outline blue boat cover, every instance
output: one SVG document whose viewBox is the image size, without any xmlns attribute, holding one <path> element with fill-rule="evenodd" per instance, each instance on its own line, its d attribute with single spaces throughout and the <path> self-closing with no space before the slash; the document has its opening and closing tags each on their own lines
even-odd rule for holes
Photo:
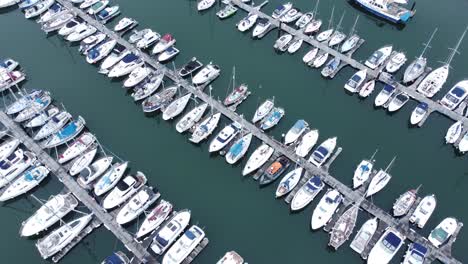
<svg viewBox="0 0 468 264">
<path fill-rule="evenodd" d="M 455 87 L 452 91 L 451 93 L 455 95 L 456 97 L 461 98 L 466 92 L 465 90 L 459 87 Z"/>
<path fill-rule="evenodd" d="M 69 137 L 75 134 L 77 130 L 77 127 L 76 122 L 77 121 L 73 122 L 64 127 L 61 131 L 57 132 L 57 137 L 58 135 L 59 139 L 64 139 Z"/>
<path fill-rule="evenodd" d="M 185 232 L 185 236 L 189 238 L 190 240 L 194 240 L 196 237 L 194 233 L 190 230 L 188 230 Z"/>
<path fill-rule="evenodd" d="M 423 102 L 419 104 L 418 107 L 419 108 L 426 110 L 428 109 L 428 104 Z"/>
<path fill-rule="evenodd" d="M 424 258 L 428 250 L 427 249 L 427 248 L 422 245 L 418 243 L 413 243 L 413 249 L 419 253 L 421 253 Z"/>
<path fill-rule="evenodd" d="M 59 11 L 61 9 L 61 5 L 57 3 L 55 3 L 49 8 L 54 11 Z"/>
<path fill-rule="evenodd" d="M 124 262 L 121 258 L 120 256 L 119 256 L 115 253 L 113 253 L 113 254 L 107 257 L 103 262 L 103 264 L 124 264 Z"/>
<path fill-rule="evenodd" d="M 388 242 L 391 245 L 396 248 L 399 246 L 402 241 L 401 240 L 395 233 L 391 232 L 390 231 L 384 239 L 384 241 Z"/>
<path fill-rule="evenodd" d="M 396 89 L 394 88 L 396 87 L 394 87 L 390 85 L 386 84 L 383 89 L 386 91 L 391 92 Z"/>
<path fill-rule="evenodd" d="M 124 57 L 122 60 L 123 62 L 128 63 L 129 63 L 138 59 L 140 58 L 133 53 L 129 53 L 131 54 L 128 54 L 125 56 Z"/>
<path fill-rule="evenodd" d="M 307 184 L 307 187 L 312 190 L 316 190 L 320 187 L 321 187 L 323 183 L 322 182 L 320 176 L 314 176 L 310 179 L 309 180 Z"/>
<path fill-rule="evenodd" d="M 98 13 L 98 17 L 102 18 L 100 19 L 105 19 L 109 14 L 109 12 L 108 11 L 104 9 L 105 10 L 103 10 Z"/>
</svg>

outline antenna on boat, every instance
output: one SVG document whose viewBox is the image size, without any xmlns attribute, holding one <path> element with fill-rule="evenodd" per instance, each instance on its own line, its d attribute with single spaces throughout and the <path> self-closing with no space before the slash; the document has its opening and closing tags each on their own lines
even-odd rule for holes
<svg viewBox="0 0 468 264">
<path fill-rule="evenodd" d="M 318 8 L 320 0 L 317 0 L 316 4 L 313 11 L 313 18 L 315 19 L 317 15 L 318 11 Z"/>
<path fill-rule="evenodd" d="M 356 31 L 357 22 L 358 22 L 360 16 L 358 15 L 357 15 L 353 26 L 350 31 L 349 36 L 351 37 Z"/>
<path fill-rule="evenodd" d="M 455 47 L 456 48 L 449 48 L 452 52 L 449 56 L 445 64 L 449 66 L 450 66 L 450 64 L 456 54 L 460 54 L 460 52 L 458 50 L 459 46 L 460 46 L 468 30 L 468 26 L 467 26 L 464 31 L 462 35 L 458 41 Z"/>
<path fill-rule="evenodd" d="M 331 29 L 333 18 L 335 6 L 333 4 L 331 15 L 330 17 L 328 29 Z"/>
<path fill-rule="evenodd" d="M 427 48 L 431 48 L 430 44 L 432 40 L 435 35 L 435 34 L 438 30 L 438 28 L 435 28 L 428 41 L 426 42 L 428 43 L 424 43 L 424 48 L 420 56 L 418 57 L 421 58 L 422 58 L 427 49 Z"/>
</svg>

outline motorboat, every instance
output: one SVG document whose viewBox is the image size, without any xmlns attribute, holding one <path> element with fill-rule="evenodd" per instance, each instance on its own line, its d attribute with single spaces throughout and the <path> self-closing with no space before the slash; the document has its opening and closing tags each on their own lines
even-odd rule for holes
<svg viewBox="0 0 468 264">
<path fill-rule="evenodd" d="M 81 17 L 78 17 L 74 18 L 65 24 L 64 26 L 59 29 L 58 34 L 58 35 L 65 36 L 69 35 L 70 34 L 75 31 L 76 28 L 80 25 L 85 23 L 83 19 Z"/>
<path fill-rule="evenodd" d="M 417 193 L 418 189 L 411 189 L 404 193 L 399 197 L 398 197 L 393 206 L 393 214 L 395 217 L 399 217 L 407 214 L 413 205 L 416 201 L 417 197 Z"/>
<path fill-rule="evenodd" d="M 176 47 L 172 46 L 165 50 L 160 54 L 158 55 L 157 60 L 161 63 L 166 62 L 170 60 L 180 53 L 180 52 Z"/>
<path fill-rule="evenodd" d="M 313 62 L 317 55 L 319 50 L 316 46 L 315 48 L 313 48 L 308 52 L 304 55 L 303 60 L 304 63 L 307 64 L 313 63 Z"/>
<path fill-rule="evenodd" d="M 440 104 L 444 106 L 446 108 L 450 110 L 454 110 L 461 102 L 465 100 L 468 95 L 468 80 L 464 80 L 459 82 L 453 87 L 447 93 L 440 101 Z"/>
<path fill-rule="evenodd" d="M 94 184 L 94 193 L 96 196 L 100 196 L 115 187 L 115 186 L 119 181 L 122 177 L 128 165 L 128 162 L 121 162 L 123 163 L 118 163 L 114 164 L 108 169 L 106 173 L 102 175 L 100 179 Z M 88 182 L 91 177 L 89 177 L 85 179 L 87 180 Z M 93 176 L 95 175 L 90 175 Z"/>
<path fill-rule="evenodd" d="M 334 57 L 328 62 L 322 70 L 321 73 L 322 76 L 326 78 L 327 77 L 331 77 L 333 73 L 335 73 L 338 69 L 341 63 L 341 59 L 338 57 Z"/>
<path fill-rule="evenodd" d="M 24 151 L 20 148 L 14 152 L 4 159 L 0 161 L 0 189 L 10 184 L 10 182 L 27 169 L 33 164 L 34 164 L 36 160 L 36 156 L 32 152 Z"/>
<path fill-rule="evenodd" d="M 332 35 L 334 31 L 335 30 L 331 28 L 329 29 L 328 29 L 320 33 L 316 36 L 316 40 L 320 42 L 324 42 L 329 40 Z"/>
<path fill-rule="evenodd" d="M 216 0 L 200 0 L 197 4 L 197 10 L 199 11 L 203 11 L 208 9 L 212 7 L 216 2 Z"/>
<path fill-rule="evenodd" d="M 84 0 L 84 2 L 82 2 L 79 6 L 79 8 L 85 10 L 89 8 L 96 3 L 100 1 L 98 0 Z"/>
<path fill-rule="evenodd" d="M 333 152 L 336 146 L 337 141 L 337 137 L 333 137 L 326 140 L 320 145 L 316 148 L 309 158 L 309 162 L 318 167 L 320 167 L 326 162 Z"/>
<path fill-rule="evenodd" d="M 89 214 L 81 217 L 63 225 L 46 236 L 40 239 L 36 242 L 36 246 L 43 259 L 46 259 L 54 255 L 71 243 L 73 239 L 77 237 L 86 226 L 90 223 L 93 218 L 93 214 Z"/>
<path fill-rule="evenodd" d="M 258 19 L 258 15 L 254 13 L 249 13 L 246 17 L 239 21 L 238 25 L 237 23 L 237 28 L 240 32 L 244 32 L 249 30 L 250 29 L 254 26 Z"/>
<path fill-rule="evenodd" d="M 71 122 L 62 128 L 60 130 L 44 141 L 42 143 L 44 148 L 53 148 L 57 146 L 61 145 L 71 140 L 80 133 L 83 129 L 86 123 L 84 119 L 80 116 L 79 116 L 77 120 Z"/>
<path fill-rule="evenodd" d="M 307 130 L 309 126 L 307 122 L 305 120 L 299 119 L 301 120 L 296 121 L 294 125 L 290 128 L 284 137 L 284 143 L 285 145 L 289 145 L 297 141 L 302 134 Z"/>
<path fill-rule="evenodd" d="M 371 250 L 368 256 L 367 263 L 370 264 L 385 264 L 390 263 L 391 260 L 404 243 L 406 237 L 402 234 L 390 227 L 389 226 Z"/>
<path fill-rule="evenodd" d="M 23 10 L 34 6 L 40 2 L 40 0 L 23 0 L 25 1 L 20 1 L 22 2 L 18 4 L 18 7 Z"/>
<path fill-rule="evenodd" d="M 77 157 L 85 151 L 95 143 L 96 139 L 96 137 L 90 133 L 89 132 L 85 132 L 79 137 L 70 145 L 67 148 L 62 154 L 58 155 L 58 162 L 61 164 L 65 163 Z"/>
<path fill-rule="evenodd" d="M 293 211 L 297 211 L 302 209 L 310 203 L 321 191 L 324 187 L 324 184 L 321 179 L 320 176 L 312 176 L 297 192 L 294 196 L 291 202 L 291 210 Z"/>
<path fill-rule="evenodd" d="M 164 78 L 164 73 L 160 72 L 156 72 L 158 73 L 150 73 L 149 76 L 134 87 L 134 92 L 131 96 L 133 97 L 134 101 L 137 101 L 142 100 L 148 97 L 158 90 L 162 83 Z"/>
<path fill-rule="evenodd" d="M 60 110 L 56 107 L 51 107 L 37 114 L 24 124 L 24 126 L 30 128 L 34 128 L 42 126 L 46 123 L 53 117 L 59 113 L 60 113 Z"/>
<path fill-rule="evenodd" d="M 419 228 L 423 228 L 434 211 L 436 207 L 437 203 L 436 199 L 434 195 L 428 195 L 423 198 L 418 205 L 409 219 L 410 223 L 416 224 Z"/>
<path fill-rule="evenodd" d="M 192 93 L 188 93 L 170 103 L 164 110 L 163 113 L 163 117 L 162 115 L 163 120 L 167 120 L 172 119 L 182 113 L 182 112 L 186 107 L 191 98 Z"/>
<path fill-rule="evenodd" d="M 3 68 L 8 70 L 9 71 L 13 71 L 19 66 L 19 62 L 16 61 L 10 58 L 8 58 L 0 60 L 0 68 Z"/>
<path fill-rule="evenodd" d="M 300 180 L 302 176 L 303 170 L 303 168 L 299 167 L 287 173 L 281 180 L 276 190 L 275 195 L 276 198 L 282 197 L 290 192 L 296 187 Z"/>
<path fill-rule="evenodd" d="M 402 264 L 422 264 L 425 262 L 428 251 L 427 247 L 421 244 L 415 242 L 411 244 L 406 252 Z"/>
<path fill-rule="evenodd" d="M 148 113 L 154 112 L 167 106 L 172 101 L 178 90 L 178 86 L 171 86 L 145 99 L 142 103 L 143 112 Z"/>
<path fill-rule="evenodd" d="M 23 122 L 32 118 L 37 114 L 43 111 L 51 104 L 52 100 L 51 95 L 47 92 L 45 92 L 39 97 L 34 100 L 34 101 L 30 102 L 29 106 L 24 109 L 16 115 L 16 116 L 13 120 L 16 122 Z"/>
<path fill-rule="evenodd" d="M 237 252 L 233 251 L 228 251 L 218 262 L 217 260 L 216 264 L 244 264 L 244 260 L 243 259 Z"/>
<path fill-rule="evenodd" d="M 162 260 L 162 264 L 179 264 L 183 262 L 189 255 L 198 245 L 202 241 L 205 236 L 205 232 L 199 227 L 195 225 L 193 225 L 183 234 L 167 252 L 164 256 Z M 201 1 L 207 1 L 203 0 Z"/>
<path fill-rule="evenodd" d="M 242 125 L 236 122 L 233 122 L 223 128 L 211 142 L 209 146 L 209 152 L 216 152 L 221 150 L 226 146 L 240 133 L 242 129 Z"/>
<path fill-rule="evenodd" d="M 258 107 L 252 119 L 252 123 L 256 123 L 263 119 L 271 112 L 274 107 L 274 100 L 272 99 L 267 99 Z"/>
<path fill-rule="evenodd" d="M 366 60 L 365 65 L 371 69 L 375 69 L 384 63 L 391 54 L 393 49 L 393 46 L 389 45 L 381 48 L 376 51 Z"/>
<path fill-rule="evenodd" d="M 0 8 L 2 8 L 9 7 L 21 2 L 21 0 L 0 0 Z"/>
<path fill-rule="evenodd" d="M 272 26 L 272 25 L 269 19 L 265 18 L 258 18 L 257 23 L 255 27 L 252 32 L 252 37 L 255 38 L 260 38 L 264 36 L 269 30 Z"/>
<path fill-rule="evenodd" d="M 413 15 L 414 15 L 415 11 L 404 8 L 401 4 L 406 4 L 409 2 L 405 0 L 352 0 L 350 1 L 357 4 L 370 13 L 380 18 L 391 22 L 397 24 L 406 24 Z"/>
<path fill-rule="evenodd" d="M 118 5 L 115 6 L 107 7 L 99 12 L 98 12 L 96 16 L 98 20 L 102 22 L 104 24 L 111 20 L 113 18 L 119 15 L 120 13 L 120 9 Z"/>
<path fill-rule="evenodd" d="M 341 53 L 346 53 L 350 51 L 356 47 L 360 40 L 360 38 L 358 35 L 354 34 L 344 41 L 340 49 Z"/>
<path fill-rule="evenodd" d="M 289 54 L 293 54 L 299 50 L 303 43 L 303 39 L 299 38 L 296 38 L 292 40 L 287 50 Z"/>
<path fill-rule="evenodd" d="M 20 177 L 8 184 L 5 190 L 1 193 L 0 198 L 0 203 L 14 198 L 29 191 L 40 184 L 49 174 L 49 170 L 44 166 L 36 166 L 23 173 Z"/>
<path fill-rule="evenodd" d="M 284 15 L 280 17 L 280 21 L 284 23 L 290 23 L 295 21 L 299 19 L 302 15 L 303 14 L 299 11 L 300 10 L 296 8 L 292 8 L 288 10 Z"/>
<path fill-rule="evenodd" d="M 153 48 L 152 50 L 152 54 L 157 54 L 162 52 L 166 50 L 175 44 L 176 40 L 171 34 L 165 34 L 160 40 Z"/>
<path fill-rule="evenodd" d="M 25 80 L 26 77 L 23 71 L 16 71 L 10 72 L 3 68 L 0 68 L 0 92 L 2 92 L 6 90 L 16 84 L 17 84 L 22 81 Z"/>
<path fill-rule="evenodd" d="M 468 151 L 468 133 L 465 133 L 459 142 L 457 146 L 459 152 L 463 154 Z"/>
<path fill-rule="evenodd" d="M 463 130 L 463 125 L 462 121 L 458 121 L 451 125 L 447 131 L 445 138 L 446 143 L 449 144 L 453 144 L 461 137 Z"/>
<path fill-rule="evenodd" d="M 27 19 L 33 18 L 38 16 L 44 13 L 45 12 L 54 4 L 55 0 L 41 0 L 35 5 L 31 7 L 24 9 L 25 17 Z"/>
<path fill-rule="evenodd" d="M 276 107 L 274 108 L 265 116 L 260 125 L 260 128 L 265 131 L 266 130 L 270 129 L 278 124 L 280 120 L 281 120 L 285 113 L 285 111 L 283 108 L 279 107 Z"/>
<path fill-rule="evenodd" d="M 106 172 L 111 165 L 113 160 L 113 157 L 103 157 L 94 162 L 90 165 L 84 168 L 79 172 L 79 176 L 77 182 L 84 188 L 88 188 L 91 183 L 98 178 L 105 172 Z M 118 165 L 114 166 L 113 167 L 112 171 Z"/>
<path fill-rule="evenodd" d="M 225 156 L 226 162 L 230 164 L 234 164 L 243 157 L 246 153 L 250 145 L 252 138 L 252 133 L 248 133 L 239 139 L 232 145 L 228 151 Z"/>
<path fill-rule="evenodd" d="M 53 134 L 54 134 L 64 127 L 65 125 L 72 117 L 70 113 L 63 111 L 54 116 L 53 116 L 53 117 L 43 125 L 33 138 L 35 141 L 40 140 L 45 138 Z"/>
<path fill-rule="evenodd" d="M 410 118 L 410 123 L 413 125 L 419 124 L 428 113 L 428 104 L 423 102 L 421 103 L 419 103 L 412 112 Z"/>
<path fill-rule="evenodd" d="M 198 124 L 196 126 L 189 140 L 194 143 L 197 144 L 199 143 L 208 137 L 214 130 L 217 126 L 219 122 L 221 115 L 221 113 L 217 113 L 210 115 Z"/>
<path fill-rule="evenodd" d="M 190 61 L 183 65 L 179 71 L 178 72 L 179 76 L 183 78 L 193 74 L 196 71 L 202 67 L 203 67 L 203 64 L 195 57 L 193 57 Z"/>
<path fill-rule="evenodd" d="M 346 38 L 346 34 L 337 30 L 336 31 L 335 30 L 331 36 L 330 36 L 328 44 L 329 47 L 333 47 L 338 45 L 342 43 Z"/>
<path fill-rule="evenodd" d="M 203 103 L 194 108 L 185 115 L 177 122 L 176 127 L 177 132 L 182 133 L 189 129 L 193 127 L 195 123 L 199 121 L 205 112 L 208 106 L 208 104 L 207 103 Z"/>
<path fill-rule="evenodd" d="M 109 3 L 109 0 L 100 0 L 96 2 L 87 9 L 87 13 L 92 16 L 95 15 L 96 15 L 107 7 Z"/>
<path fill-rule="evenodd" d="M 246 84 L 242 84 L 232 90 L 227 96 L 224 100 L 223 103 L 226 107 L 227 106 L 235 105 L 243 101 L 250 93 Z"/>
<path fill-rule="evenodd" d="M 95 33 L 97 30 L 94 26 L 85 24 L 81 24 L 75 28 L 74 32 L 73 32 L 65 37 L 65 39 L 71 42 L 75 42 L 80 41 L 85 38 Z"/>
<path fill-rule="evenodd" d="M 274 149 L 268 145 L 267 144 L 263 144 L 257 148 L 251 155 L 247 161 L 245 166 L 242 172 L 242 175 L 245 176 L 258 169 L 266 163 L 272 155 L 274 151 Z"/>
<path fill-rule="evenodd" d="M 201 69 L 198 73 L 194 75 L 192 79 L 192 83 L 195 85 L 200 85 L 208 83 L 218 77 L 221 71 L 218 65 L 215 65 L 210 62 L 210 63 Z"/>
<path fill-rule="evenodd" d="M 54 2 L 45 13 L 43 13 L 37 22 L 42 24 L 47 22 L 51 20 L 56 18 L 56 16 L 61 15 L 64 10 L 63 6 L 56 2 Z"/>
<path fill-rule="evenodd" d="M 154 253 L 158 255 L 162 255 L 174 242 L 189 224 L 191 216 L 191 212 L 185 209 L 175 213 L 173 217 L 162 227 L 158 231 L 153 240 L 150 247 Z"/>
<path fill-rule="evenodd" d="M 316 230 L 324 226 L 329 222 L 343 200 L 343 196 L 335 189 L 331 189 L 323 196 L 317 205 L 313 212 L 311 220 L 311 226 L 312 230 Z"/>
<path fill-rule="evenodd" d="M 140 57 L 133 53 L 128 53 L 109 71 L 108 76 L 109 77 L 111 78 L 124 76 L 131 73 L 133 70 L 144 65 L 143 61 Z"/>
<path fill-rule="evenodd" d="M 326 62 L 328 60 L 329 54 L 330 53 L 323 52 L 325 53 L 320 53 L 315 59 L 312 64 L 314 68 L 319 68 L 323 66 Z"/>
<path fill-rule="evenodd" d="M 154 192 L 152 187 L 145 186 L 139 190 L 120 210 L 116 216 L 116 222 L 121 225 L 126 224 L 134 220 L 158 199 L 160 195 L 158 191 Z"/>
<path fill-rule="evenodd" d="M 104 259 L 101 264 L 128 264 L 130 263 L 130 259 L 121 251 L 118 251 L 113 253 L 109 256 Z"/>
<path fill-rule="evenodd" d="M 362 98 L 366 98 L 374 91 L 375 87 L 375 85 L 376 81 L 373 79 L 365 83 L 359 91 L 359 96 Z"/>
<path fill-rule="evenodd" d="M 410 99 L 408 95 L 409 94 L 407 94 L 403 92 L 399 92 L 391 99 L 387 108 L 387 109 L 389 112 L 393 112 L 397 111 L 403 107 L 409 100 Z"/>
<path fill-rule="evenodd" d="M 140 172 L 134 176 L 130 175 L 126 176 L 116 184 L 116 185 L 106 196 L 102 201 L 102 205 L 105 210 L 110 210 L 122 204 L 131 197 L 137 192 L 146 184 L 147 180 L 146 176 Z"/>
<path fill-rule="evenodd" d="M 68 10 L 63 10 L 56 14 L 48 21 L 42 24 L 41 29 L 47 33 L 61 29 L 70 22 L 74 19 L 75 16 L 76 15 Z"/>
<path fill-rule="evenodd" d="M 434 246 L 438 248 L 442 245 L 445 244 L 456 231 L 458 227 L 458 222 L 455 218 L 451 217 L 449 217 L 442 220 L 442 221 L 437 227 L 433 229 L 428 237 L 428 239 Z"/>
<path fill-rule="evenodd" d="M 449 65 L 445 65 L 443 66 L 438 68 L 429 73 L 422 81 L 418 86 L 417 89 L 418 92 L 429 98 L 431 98 L 442 88 L 446 81 L 448 77 L 449 69 Z"/>
<path fill-rule="evenodd" d="M 233 5 L 229 3 L 230 4 L 225 5 L 223 9 L 219 10 L 216 14 L 217 15 L 219 19 L 225 19 L 232 16 L 237 12 L 238 8 Z"/>
<path fill-rule="evenodd" d="M 351 249 L 352 249 L 359 254 L 361 254 L 365 249 L 369 243 L 376 232 L 378 225 L 378 218 L 374 217 L 375 218 L 368 219 L 361 227 L 354 238 L 350 245 Z"/>
<path fill-rule="evenodd" d="M 292 7 L 293 6 L 292 3 L 288 2 L 287 3 L 277 6 L 274 10 L 272 14 L 272 18 L 275 19 L 279 19 L 289 11 Z"/>
<path fill-rule="evenodd" d="M 275 159 L 259 178 L 259 182 L 260 186 L 264 186 L 269 184 L 273 182 L 281 176 L 289 167 L 291 163 L 291 161 L 285 156 L 279 156 L 279 157 Z"/>
<path fill-rule="evenodd" d="M 407 60 L 406 55 L 402 52 L 397 52 L 392 56 L 386 65 L 386 68 L 385 68 L 388 73 L 394 73 L 400 69 L 404 64 Z"/>
<path fill-rule="evenodd" d="M 138 230 L 136 234 L 136 238 L 140 238 L 159 228 L 162 223 L 167 219 L 172 212 L 173 206 L 169 201 L 161 200 L 159 204 L 148 214 Z"/>
<path fill-rule="evenodd" d="M 30 216 L 27 220 L 23 221 L 20 230 L 20 236 L 24 237 L 28 237 L 36 235 L 45 230 L 57 222 L 63 217 L 76 208 L 78 204 L 78 200 L 70 193 L 61 193 L 57 195 L 52 197 L 41 206 L 34 214 Z"/>
<path fill-rule="evenodd" d="M 3 160 L 12 154 L 17 148 L 21 142 L 20 140 L 16 138 L 13 138 L 9 140 L 4 142 L 0 145 L 0 161 Z"/>
<path fill-rule="evenodd" d="M 302 29 L 303 28 L 313 20 L 314 14 L 311 12 L 307 12 L 303 14 L 302 14 L 300 18 L 296 21 L 295 25 L 298 29 Z"/>
<path fill-rule="evenodd" d="M 293 39 L 293 36 L 290 34 L 284 34 L 278 38 L 275 43 L 274 46 L 275 49 L 281 52 L 283 52 L 287 50 Z"/>
<path fill-rule="evenodd" d="M 142 66 L 136 68 L 129 74 L 128 78 L 124 81 L 123 86 L 126 88 L 130 88 L 135 86 L 145 79 L 152 72 L 151 69 L 144 64 L 140 65 Z"/>
<path fill-rule="evenodd" d="M 144 49 L 148 48 L 158 41 L 159 41 L 160 37 L 161 37 L 160 34 L 154 31 L 150 30 L 150 31 L 143 35 L 143 37 L 136 43 L 136 47 L 140 49 Z"/>
<path fill-rule="evenodd" d="M 69 170 L 69 175 L 74 176 L 78 174 L 84 169 L 90 165 L 97 153 L 97 147 L 92 147 L 91 149 L 81 155 L 76 159 L 73 161 Z"/>
<path fill-rule="evenodd" d="M 89 64 L 93 64 L 98 62 L 107 57 L 113 50 L 116 47 L 117 41 L 113 39 L 108 39 L 110 40 L 105 41 L 101 44 L 100 44 L 88 51 L 87 55 L 86 56 L 86 60 Z"/>
<path fill-rule="evenodd" d="M 366 79 L 367 75 L 367 71 L 368 70 L 364 69 L 353 74 L 352 76 L 347 82 L 344 86 L 345 90 L 349 91 L 349 92 L 353 93 L 357 92 L 363 83 Z"/>
<path fill-rule="evenodd" d="M 314 19 L 304 27 L 304 31 L 303 29 L 304 34 L 309 35 L 313 34 L 319 31 L 323 23 L 321 19 Z"/>
<path fill-rule="evenodd" d="M 384 170 L 379 170 L 376 175 L 372 178 L 370 182 L 366 193 L 366 197 L 369 197 L 375 194 L 380 191 L 387 185 L 390 180 L 392 176 L 389 174 Z"/>
<path fill-rule="evenodd" d="M 134 19 L 129 17 L 125 17 L 121 19 L 120 19 L 114 27 L 113 30 L 116 32 L 122 32 L 127 31 L 127 30 L 136 26 L 138 22 Z"/>
<path fill-rule="evenodd" d="M 296 147 L 295 151 L 296 155 L 297 155 L 304 158 L 310 152 L 313 147 L 317 142 L 319 136 L 319 132 L 315 129 L 316 130 L 311 130 L 306 133 L 302 136 L 301 140 L 297 146 Z"/>
<path fill-rule="evenodd" d="M 103 60 L 100 66 L 99 73 L 107 74 L 113 66 L 114 66 L 130 53 L 124 46 L 117 43 L 116 43 L 110 54 Z"/>
<path fill-rule="evenodd" d="M 386 84 L 376 97 L 374 103 L 375 106 L 377 107 L 382 106 L 389 101 L 396 91 L 395 87 Z"/>
<path fill-rule="evenodd" d="M 403 80 L 404 83 L 409 83 L 414 81 L 418 78 L 424 73 L 427 63 L 427 62 L 426 58 L 420 57 L 418 57 L 406 68 L 404 73 Z"/>
<path fill-rule="evenodd" d="M 148 33 L 152 32 L 152 30 L 148 28 L 144 28 L 146 29 L 139 30 L 135 30 L 131 31 L 133 32 L 129 37 L 128 41 L 130 42 L 128 43 L 134 44 L 136 43 L 143 38 L 143 36 L 147 34 Z"/>
<path fill-rule="evenodd" d="M 355 189 L 359 187 L 365 182 L 369 179 L 372 172 L 373 166 L 373 161 L 371 160 L 362 160 L 357 167 L 354 172 L 353 181 L 353 188 Z"/>
</svg>

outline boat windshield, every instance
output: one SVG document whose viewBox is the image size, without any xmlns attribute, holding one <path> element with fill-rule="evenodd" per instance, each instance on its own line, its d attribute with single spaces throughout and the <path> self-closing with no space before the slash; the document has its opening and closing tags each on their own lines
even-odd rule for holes
<svg viewBox="0 0 468 264">
<path fill-rule="evenodd" d="M 431 233 L 431 237 L 435 239 L 440 242 L 443 242 L 448 238 L 449 234 L 442 228 L 437 228 Z"/>
</svg>

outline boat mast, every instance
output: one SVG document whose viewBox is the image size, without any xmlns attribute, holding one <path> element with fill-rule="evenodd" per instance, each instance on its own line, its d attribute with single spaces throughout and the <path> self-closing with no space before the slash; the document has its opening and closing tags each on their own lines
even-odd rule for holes
<svg viewBox="0 0 468 264">
<path fill-rule="evenodd" d="M 349 36 L 351 36 L 357 31 L 355 30 L 359 17 L 359 15 L 357 15 L 353 26 L 350 31 Z"/>
<path fill-rule="evenodd" d="M 332 9 L 331 16 L 330 17 L 328 29 L 331 29 L 333 18 L 335 6 L 333 6 Z"/>
<path fill-rule="evenodd" d="M 338 32 L 341 27 L 342 22 L 344 17 L 346 13 L 347 12 L 343 12 L 343 13 L 336 28 L 336 32 L 337 30 Z"/>
<path fill-rule="evenodd" d="M 423 58 L 424 53 L 426 52 L 427 48 L 430 48 L 431 47 L 430 44 L 435 34 L 438 30 L 438 28 L 435 28 L 435 29 L 429 39 L 427 43 L 424 44 L 424 48 L 420 56 L 419 57 L 419 58 Z"/>
<path fill-rule="evenodd" d="M 456 54 L 459 54 L 458 49 L 462 42 L 467 32 L 468 28 L 468 26 L 467 26 L 464 31 L 462 35 L 458 41 L 455 47 L 456 48 L 450 49 L 452 52 L 449 56 L 446 62 L 446 65 L 449 66 L 450 66 L 451 62 Z"/>
<path fill-rule="evenodd" d="M 385 170 L 385 173 L 387 173 L 393 164 L 396 159 L 396 156 L 395 156 L 388 165 Z"/>
<path fill-rule="evenodd" d="M 315 7 L 313 11 L 313 18 L 315 19 L 318 13 L 318 8 L 320 0 L 317 0 Z"/>
<path fill-rule="evenodd" d="M 371 155 L 370 161 L 375 162 L 374 158 L 377 153 L 378 153 L 378 149 L 376 149 L 372 156 Z"/>
</svg>

